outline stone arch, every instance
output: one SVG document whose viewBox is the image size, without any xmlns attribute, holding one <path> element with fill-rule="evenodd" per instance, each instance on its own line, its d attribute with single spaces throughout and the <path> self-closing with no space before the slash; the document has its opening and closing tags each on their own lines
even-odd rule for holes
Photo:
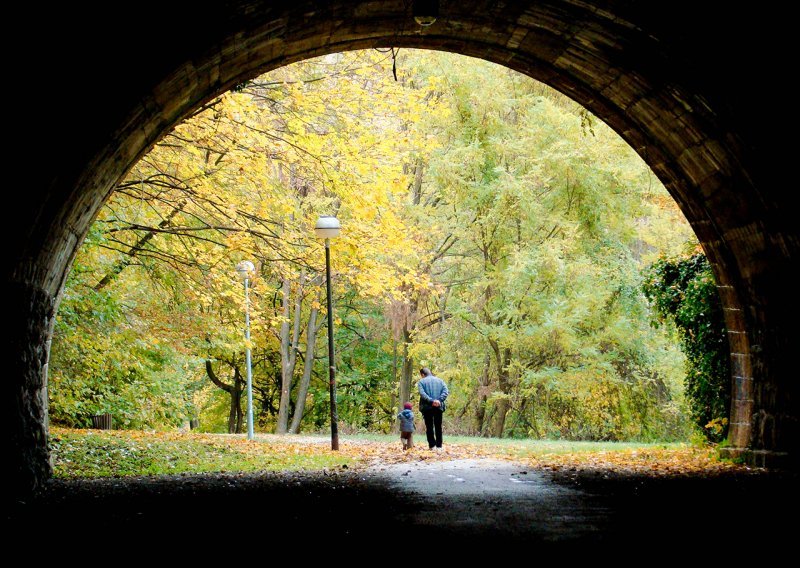
<svg viewBox="0 0 800 568">
<path fill-rule="evenodd" d="M 49 340 L 60 293 L 71 261 L 99 208 L 116 183 L 161 136 L 203 102 L 260 73 L 310 57 L 344 50 L 391 46 L 441 49 L 500 63 L 555 87 L 591 110 L 624 137 L 660 177 L 691 223 L 714 267 L 726 312 L 733 366 L 730 444 L 734 451 L 755 459 L 794 457 L 797 434 L 797 388 L 789 351 L 798 335 L 791 329 L 797 309 L 790 278 L 798 253 L 798 229 L 787 221 L 789 203 L 770 181 L 764 135 L 753 101 L 764 103 L 756 87 L 738 84 L 734 72 L 753 57 L 738 35 L 758 23 L 758 13 L 703 11 L 688 2 L 650 3 L 562 0 L 503 2 L 441 0 L 439 19 L 424 29 L 411 18 L 411 1 L 334 0 L 330 2 L 239 0 L 189 13 L 148 0 L 124 3 L 130 10 L 101 25 L 95 13 L 79 14 L 73 5 L 45 15 L 29 14 L 38 26 L 39 50 L 49 55 L 48 83 L 61 89 L 24 93 L 29 111 L 20 146 L 31 163 L 13 216 L 4 227 L 4 241 L 11 254 L 6 265 L 10 374 L 5 378 L 6 453 L 13 471 L 15 491 L 31 491 L 50 475 L 46 441 L 46 381 Z M 11 71 L 21 84 L 35 83 L 41 64 L 29 57 Z"/>
</svg>

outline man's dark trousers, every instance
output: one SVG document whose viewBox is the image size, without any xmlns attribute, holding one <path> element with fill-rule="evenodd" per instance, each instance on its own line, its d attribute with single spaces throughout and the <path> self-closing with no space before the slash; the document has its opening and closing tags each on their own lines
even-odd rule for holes
<svg viewBox="0 0 800 568">
<path fill-rule="evenodd" d="M 438 447 L 442 447 L 442 420 L 443 412 L 437 408 L 433 408 L 422 412 L 426 428 L 426 434 L 429 448 Z"/>
</svg>

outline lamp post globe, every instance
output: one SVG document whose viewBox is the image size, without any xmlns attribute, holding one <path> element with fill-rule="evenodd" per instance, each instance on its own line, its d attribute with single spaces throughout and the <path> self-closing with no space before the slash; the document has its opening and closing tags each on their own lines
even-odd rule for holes
<svg viewBox="0 0 800 568">
<path fill-rule="evenodd" d="M 247 260 L 239 262 L 236 266 L 236 270 L 242 280 L 250 279 L 255 270 L 255 267 L 252 261 Z"/>
<path fill-rule="evenodd" d="M 314 229 L 315 233 L 318 238 L 326 238 L 324 239 L 339 237 L 341 226 L 339 220 L 334 216 L 320 216 L 317 221 Z"/>
</svg>

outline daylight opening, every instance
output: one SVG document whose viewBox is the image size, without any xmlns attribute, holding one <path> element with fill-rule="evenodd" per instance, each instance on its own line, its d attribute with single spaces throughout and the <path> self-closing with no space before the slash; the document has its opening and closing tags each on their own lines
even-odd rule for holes
<svg viewBox="0 0 800 568">
<path fill-rule="evenodd" d="M 264 74 L 205 104 L 164 138 L 130 172 L 102 208 L 73 265 L 60 306 L 51 351 L 48 392 L 50 427 L 246 433 L 248 354 L 249 347 L 255 433 L 325 435 L 330 429 L 325 251 L 313 228 L 321 215 L 337 216 L 342 231 L 330 244 L 338 424 L 343 435 L 393 433 L 405 401 L 418 411 L 418 368 L 427 367 L 447 382 L 449 393 L 444 420 L 445 436 L 604 442 L 686 442 L 697 435 L 721 441 L 727 424 L 730 373 L 685 346 L 700 313 L 724 340 L 713 279 L 694 233 L 669 194 L 637 153 L 611 129 L 574 101 L 529 77 L 483 60 L 434 51 L 392 49 L 345 52 L 305 61 Z M 236 267 L 245 260 L 255 265 L 244 292 Z M 708 371 L 702 380 L 689 378 L 698 368 Z"/>
</svg>

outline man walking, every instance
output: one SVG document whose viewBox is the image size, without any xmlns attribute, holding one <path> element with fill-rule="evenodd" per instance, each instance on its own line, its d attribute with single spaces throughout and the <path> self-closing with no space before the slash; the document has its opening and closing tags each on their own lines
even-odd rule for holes
<svg viewBox="0 0 800 568">
<path fill-rule="evenodd" d="M 426 427 L 426 435 L 430 449 L 441 449 L 443 440 L 442 433 L 442 416 L 445 409 L 445 401 L 449 393 L 447 386 L 442 379 L 434 375 L 426 366 L 420 369 L 421 378 L 418 384 L 418 389 L 420 396 L 419 408 L 423 416 Z"/>
</svg>

